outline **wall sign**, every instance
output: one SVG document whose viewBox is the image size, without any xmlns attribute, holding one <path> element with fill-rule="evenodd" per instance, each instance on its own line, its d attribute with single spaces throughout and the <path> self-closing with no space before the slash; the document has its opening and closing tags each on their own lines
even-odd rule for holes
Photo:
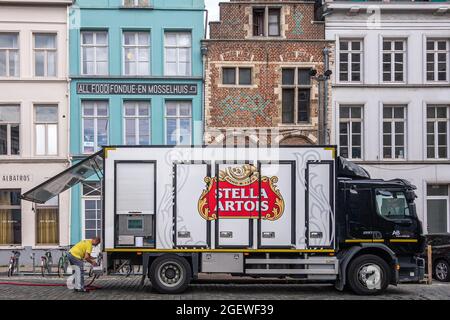
<svg viewBox="0 0 450 320">
<path fill-rule="evenodd" d="M 0 174 L 1 180 L 3 182 L 32 182 L 32 175 L 28 174 Z"/>
<path fill-rule="evenodd" d="M 197 95 L 198 91 L 197 84 L 169 84 L 147 83 L 79 83 L 77 86 L 77 94 L 106 95 L 117 95 L 121 94 L 130 95 Z"/>
</svg>

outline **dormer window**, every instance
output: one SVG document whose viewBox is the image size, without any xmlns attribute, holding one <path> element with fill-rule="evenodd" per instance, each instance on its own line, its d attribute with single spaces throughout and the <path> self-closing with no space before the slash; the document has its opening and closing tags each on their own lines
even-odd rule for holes
<svg viewBox="0 0 450 320">
<path fill-rule="evenodd" d="M 281 35 L 281 8 L 265 7 L 258 7 L 253 9 L 253 36 L 258 37 L 277 37 Z"/>
<path fill-rule="evenodd" d="M 123 6 L 126 7 L 149 7 L 150 5 L 150 0 L 123 0 Z"/>
</svg>

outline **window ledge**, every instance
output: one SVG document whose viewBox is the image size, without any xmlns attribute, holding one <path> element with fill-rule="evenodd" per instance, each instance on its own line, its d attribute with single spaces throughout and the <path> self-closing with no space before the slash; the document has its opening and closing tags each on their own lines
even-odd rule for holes
<svg viewBox="0 0 450 320">
<path fill-rule="evenodd" d="M 119 9 L 140 10 L 153 10 L 154 8 L 154 6 L 153 5 L 143 6 L 127 6 L 121 5 L 120 4 Z"/>
</svg>

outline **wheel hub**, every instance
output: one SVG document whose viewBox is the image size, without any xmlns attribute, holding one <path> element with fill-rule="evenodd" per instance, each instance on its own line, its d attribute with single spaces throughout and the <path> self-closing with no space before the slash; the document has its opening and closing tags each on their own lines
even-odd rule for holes
<svg viewBox="0 0 450 320">
<path fill-rule="evenodd" d="M 160 270 L 158 273 L 159 279 L 166 285 L 171 287 L 176 286 L 182 281 L 184 276 L 183 275 L 181 266 L 176 263 L 173 262 L 169 262 L 162 265 L 161 264 Z"/>
<path fill-rule="evenodd" d="M 359 270 L 358 271 L 358 278 L 359 282 L 370 290 L 379 289 L 381 289 L 382 272 L 380 267 L 378 265 L 374 264 L 366 264 L 362 266 L 361 266 Z"/>
</svg>

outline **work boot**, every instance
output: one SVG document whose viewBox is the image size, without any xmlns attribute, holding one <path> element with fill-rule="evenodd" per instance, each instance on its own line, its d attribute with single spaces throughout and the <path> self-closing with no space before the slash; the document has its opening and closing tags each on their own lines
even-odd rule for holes
<svg viewBox="0 0 450 320">
<path fill-rule="evenodd" d="M 82 289 L 75 289 L 75 292 L 79 292 L 88 293 L 89 291 L 84 288 Z"/>
</svg>

